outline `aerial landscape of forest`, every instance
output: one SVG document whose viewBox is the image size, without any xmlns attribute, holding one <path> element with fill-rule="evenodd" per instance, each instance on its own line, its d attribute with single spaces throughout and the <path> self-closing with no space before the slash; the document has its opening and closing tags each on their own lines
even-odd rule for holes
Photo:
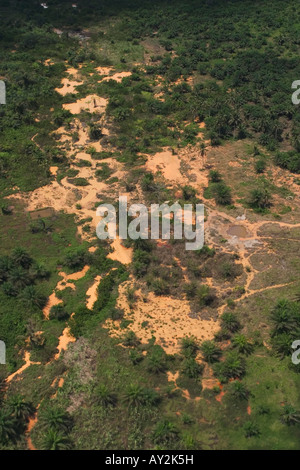
<svg viewBox="0 0 300 470">
<path fill-rule="evenodd" d="M 108 0 L 47 0 L 0 0 L 0 450 L 170 450 L 300 450 L 300 350 L 300 259 L 300 4 L 292 0 Z M 187 236 L 175 239 L 175 213 L 168 218 L 171 237 L 121 237 L 101 239 L 96 231 L 101 206 L 109 205 L 120 216 L 119 196 L 126 196 L 128 204 L 146 207 L 167 204 L 179 207 L 203 207 L 204 243 L 199 249 L 187 249 Z M 128 224 L 136 221 L 129 211 L 126 217 Z"/>
</svg>

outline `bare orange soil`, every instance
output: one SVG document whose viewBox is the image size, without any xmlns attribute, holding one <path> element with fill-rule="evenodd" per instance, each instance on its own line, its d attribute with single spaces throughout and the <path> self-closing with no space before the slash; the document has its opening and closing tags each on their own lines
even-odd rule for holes
<svg viewBox="0 0 300 470">
<path fill-rule="evenodd" d="M 119 297 L 117 303 L 117 307 L 124 310 L 124 317 L 134 322 L 129 324 L 128 328 L 135 332 L 141 341 L 146 344 L 150 340 L 152 336 L 155 336 L 157 344 L 160 344 L 169 354 L 173 354 L 179 351 L 180 341 L 183 337 L 193 334 L 198 340 L 212 339 L 214 335 L 219 328 L 218 322 L 191 317 L 190 303 L 186 300 L 176 299 L 165 296 L 156 296 L 150 292 L 146 300 L 142 297 L 140 292 L 136 292 L 136 300 L 133 311 L 131 311 L 126 295 L 127 290 L 131 285 L 131 281 L 127 281 L 119 286 Z M 106 320 L 105 326 L 110 329 L 112 335 L 116 336 L 120 336 L 124 333 L 119 328 L 119 321 Z"/>
<path fill-rule="evenodd" d="M 67 274 L 63 272 L 58 273 L 63 279 L 58 282 L 54 291 L 50 296 L 46 305 L 43 310 L 44 315 L 46 319 L 49 319 L 49 314 L 52 307 L 62 302 L 55 294 L 55 290 L 63 290 L 68 287 L 75 290 L 75 285 L 72 281 L 78 280 L 84 277 L 90 266 L 85 266 L 81 271 L 71 274 Z"/>
<path fill-rule="evenodd" d="M 94 282 L 87 291 L 86 294 L 87 298 L 86 305 L 88 309 L 92 309 L 95 302 L 96 302 L 97 298 L 97 289 L 101 281 L 101 276 L 99 275 L 95 277 Z"/>
<path fill-rule="evenodd" d="M 19 375 L 31 365 L 34 364 L 41 364 L 38 362 L 32 362 L 30 358 L 30 352 L 26 351 L 25 350 L 24 358 L 25 364 L 15 372 L 7 377 L 6 380 L 6 384 L 9 384 L 15 377 Z"/>
<path fill-rule="evenodd" d="M 112 243 L 110 247 L 114 250 L 111 254 L 110 252 L 107 257 L 110 259 L 118 261 L 123 264 L 130 264 L 132 260 L 133 253 L 133 249 L 131 248 L 127 248 L 123 246 L 121 241 L 118 236 Z"/>
<path fill-rule="evenodd" d="M 94 94 L 78 100 L 74 103 L 66 104 L 63 105 L 63 108 L 70 111 L 70 113 L 75 115 L 80 113 L 81 111 L 82 110 L 87 111 L 91 113 L 97 112 L 98 113 L 104 113 L 107 105 L 107 101 L 105 98 L 101 98 Z"/>
<path fill-rule="evenodd" d="M 76 339 L 71 335 L 69 327 L 65 327 L 62 334 L 59 338 L 59 343 L 57 347 L 58 351 L 54 357 L 54 360 L 57 360 L 60 356 L 61 352 L 66 350 L 69 344 L 76 341 Z"/>
</svg>

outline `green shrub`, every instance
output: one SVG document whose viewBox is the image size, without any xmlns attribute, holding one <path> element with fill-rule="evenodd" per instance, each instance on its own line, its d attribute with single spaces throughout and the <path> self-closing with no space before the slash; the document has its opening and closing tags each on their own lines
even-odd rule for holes
<svg viewBox="0 0 300 470">
<path fill-rule="evenodd" d="M 211 189 L 213 195 L 217 204 L 224 205 L 230 205 L 232 201 L 231 191 L 229 187 L 223 182 L 218 182 L 220 183 L 214 183 Z"/>
</svg>

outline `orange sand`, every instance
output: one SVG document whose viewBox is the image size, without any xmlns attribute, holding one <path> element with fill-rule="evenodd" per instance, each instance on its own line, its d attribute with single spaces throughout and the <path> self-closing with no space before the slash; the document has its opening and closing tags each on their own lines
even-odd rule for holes
<svg viewBox="0 0 300 470">
<path fill-rule="evenodd" d="M 189 302 L 185 300 L 177 299 L 165 296 L 156 296 L 150 291 L 146 304 L 141 297 L 140 292 L 136 292 L 137 296 L 137 300 L 134 306 L 134 313 L 131 312 L 126 295 L 127 289 L 132 283 L 128 281 L 119 286 L 119 297 L 117 303 L 117 307 L 124 310 L 124 318 L 132 321 L 127 328 L 134 331 L 143 344 L 147 343 L 154 334 L 156 339 L 156 343 L 162 346 L 168 354 L 172 354 L 177 353 L 180 349 L 180 342 L 183 337 L 193 334 L 199 341 L 213 339 L 214 335 L 219 330 L 219 323 L 211 320 L 196 319 L 190 316 L 191 312 Z M 125 332 L 119 329 L 119 321 L 107 320 L 105 325 L 110 331 L 113 336 L 120 336 Z M 141 326 L 143 322 L 148 322 L 148 325 L 145 329 Z"/>
<path fill-rule="evenodd" d="M 121 243 L 121 241 L 118 237 L 112 242 L 111 246 L 114 250 L 113 252 L 108 254 L 107 258 L 117 261 L 118 261 L 123 264 L 130 264 L 132 260 L 133 250 L 132 248 L 128 248 L 124 247 Z"/>
<path fill-rule="evenodd" d="M 29 351 L 25 351 L 24 358 L 25 364 L 15 372 L 7 377 L 6 379 L 6 383 L 10 383 L 13 379 L 16 376 L 20 374 L 30 366 L 30 365 L 35 364 L 40 364 L 40 362 L 32 362 L 30 359 L 30 353 Z"/>
<path fill-rule="evenodd" d="M 59 343 L 57 347 L 58 351 L 54 357 L 54 360 L 57 360 L 60 356 L 62 351 L 67 349 L 68 345 L 71 343 L 76 341 L 76 340 L 70 333 L 70 328 L 68 327 L 66 327 L 63 331 L 62 335 L 59 338 Z"/>
<path fill-rule="evenodd" d="M 101 280 L 101 276 L 99 275 L 95 277 L 94 282 L 89 288 L 86 293 L 87 298 L 86 305 L 88 309 L 92 309 L 95 302 L 96 302 L 97 298 L 97 289 L 99 285 Z"/>
<path fill-rule="evenodd" d="M 79 114 L 81 110 L 86 110 L 91 113 L 97 112 L 98 113 L 104 113 L 107 105 L 107 100 L 104 98 L 98 97 L 98 96 L 94 94 L 78 100 L 74 103 L 67 104 L 63 104 L 63 108 L 70 111 L 72 115 L 73 114 Z"/>
</svg>

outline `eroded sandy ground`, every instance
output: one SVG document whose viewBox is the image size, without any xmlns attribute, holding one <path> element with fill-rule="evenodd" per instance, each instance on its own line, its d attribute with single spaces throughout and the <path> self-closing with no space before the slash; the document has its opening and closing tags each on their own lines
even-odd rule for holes
<svg viewBox="0 0 300 470">
<path fill-rule="evenodd" d="M 126 294 L 129 287 L 132 287 L 132 282 L 128 281 L 119 286 L 119 297 L 117 303 L 117 307 L 125 311 L 124 319 L 134 321 L 127 327 L 131 330 L 134 331 L 143 344 L 147 344 L 150 339 L 155 336 L 157 344 L 161 345 L 168 354 L 174 354 L 179 352 L 180 346 L 180 341 L 183 337 L 193 335 L 201 342 L 208 339 L 212 339 L 219 328 L 218 322 L 194 318 L 191 315 L 190 305 L 188 301 L 165 296 L 155 296 L 151 291 L 146 298 L 140 291 L 136 291 L 136 299 L 133 309 L 131 310 Z M 120 321 L 107 320 L 105 326 L 110 329 L 112 335 L 118 336 L 123 333 L 119 328 Z"/>
</svg>

